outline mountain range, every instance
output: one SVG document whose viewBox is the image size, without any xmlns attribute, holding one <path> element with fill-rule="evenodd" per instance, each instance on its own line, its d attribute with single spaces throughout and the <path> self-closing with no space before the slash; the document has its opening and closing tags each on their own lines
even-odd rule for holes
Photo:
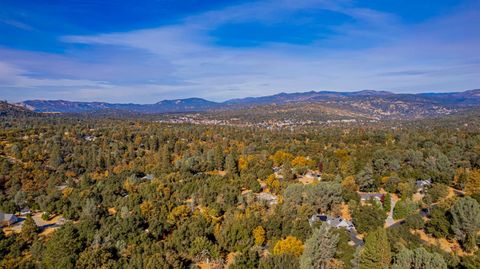
<svg viewBox="0 0 480 269">
<path fill-rule="evenodd" d="M 104 111 L 111 111 L 150 114 L 169 113 L 204 112 L 223 110 L 247 110 L 252 108 L 279 109 L 297 107 L 320 107 L 327 112 L 330 108 L 335 113 L 342 112 L 353 115 L 359 115 L 380 118 L 419 118 L 453 113 L 473 108 L 480 107 L 480 89 L 461 92 L 437 93 L 401 94 L 384 91 L 373 91 L 369 90 L 352 92 L 316 91 L 296 93 L 282 93 L 268 96 L 233 99 L 222 102 L 214 102 L 199 98 L 193 98 L 170 100 L 165 100 L 152 104 L 118 104 L 102 102 L 76 102 L 60 100 L 28 100 L 14 105 L 36 112 L 79 113 L 88 113 Z"/>
</svg>

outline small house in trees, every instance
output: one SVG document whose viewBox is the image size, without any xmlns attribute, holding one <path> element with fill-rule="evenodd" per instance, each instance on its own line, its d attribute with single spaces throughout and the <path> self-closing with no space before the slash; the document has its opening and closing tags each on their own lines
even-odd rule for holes
<svg viewBox="0 0 480 269">
<path fill-rule="evenodd" d="M 9 214 L 1 212 L 0 213 L 0 227 L 4 227 L 9 226 L 17 222 L 18 221 L 17 217 L 13 214 Z"/>
<path fill-rule="evenodd" d="M 283 179 L 282 168 L 283 167 L 273 167 L 274 174 L 276 178 L 281 179 Z"/>
<path fill-rule="evenodd" d="M 314 214 L 309 220 L 310 225 L 312 225 L 316 222 L 320 221 L 326 223 L 333 228 L 345 228 L 345 229 L 350 231 L 355 229 L 353 223 L 338 216 L 339 217 L 333 217 L 325 215 L 319 214 Z"/>
<path fill-rule="evenodd" d="M 88 135 L 84 137 L 85 140 L 89 142 L 95 141 L 96 139 L 96 137 Z"/>
<path fill-rule="evenodd" d="M 28 208 L 30 207 L 25 207 L 20 210 L 20 215 L 23 216 L 30 215 L 32 213 L 30 209 Z"/>
<path fill-rule="evenodd" d="M 381 193 L 359 193 L 361 201 L 361 202 L 365 202 L 374 199 L 372 200 L 377 201 L 380 202 L 383 206 L 385 195 Z"/>
<path fill-rule="evenodd" d="M 321 176 L 320 172 L 312 170 L 308 170 L 305 174 L 305 177 L 317 180 L 321 180 Z"/>
<path fill-rule="evenodd" d="M 141 179 L 146 180 L 153 180 L 154 177 L 153 174 L 147 174 Z"/>
<path fill-rule="evenodd" d="M 308 221 L 311 226 L 317 222 L 327 223 L 330 227 L 338 229 L 343 228 L 347 230 L 349 232 L 350 236 L 350 240 L 349 244 L 353 246 L 362 246 L 364 243 L 362 239 L 358 238 L 358 235 L 355 227 L 353 223 L 343 218 L 338 216 L 336 217 L 332 217 L 327 215 L 319 214 L 315 214 L 310 217 Z"/>
<path fill-rule="evenodd" d="M 417 180 L 416 183 L 417 192 L 424 192 L 426 188 L 430 187 L 432 183 L 431 180 Z"/>
<path fill-rule="evenodd" d="M 270 205 L 273 205 L 278 203 L 277 198 L 278 197 L 270 193 L 264 192 L 262 192 L 256 195 L 258 200 L 261 201 L 263 201 Z"/>
</svg>

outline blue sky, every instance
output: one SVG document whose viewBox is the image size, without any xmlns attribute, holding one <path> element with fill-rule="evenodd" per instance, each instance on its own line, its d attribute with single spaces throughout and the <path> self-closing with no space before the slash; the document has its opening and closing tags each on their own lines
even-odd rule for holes
<svg viewBox="0 0 480 269">
<path fill-rule="evenodd" d="M 457 91 L 480 88 L 480 0 L 453 1 L 447 0 L 398 1 L 302 0 L 238 1 L 173 0 L 139 1 L 75 0 L 44 1 L 0 0 L 0 98 L 14 102 L 29 99 L 54 99 L 94 101 L 152 103 L 164 99 L 199 97 L 219 101 L 231 98 L 268 95 L 280 92 L 294 92 L 316 90 L 350 91 L 367 89 L 406 92 Z"/>
</svg>

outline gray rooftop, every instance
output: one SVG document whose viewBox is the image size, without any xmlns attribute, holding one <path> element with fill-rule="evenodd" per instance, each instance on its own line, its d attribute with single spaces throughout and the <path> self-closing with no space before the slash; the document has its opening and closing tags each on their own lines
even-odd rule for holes
<svg viewBox="0 0 480 269">
<path fill-rule="evenodd" d="M 0 221 L 9 221 L 13 218 L 11 217 L 14 217 L 14 214 L 11 214 L 0 212 Z"/>
</svg>

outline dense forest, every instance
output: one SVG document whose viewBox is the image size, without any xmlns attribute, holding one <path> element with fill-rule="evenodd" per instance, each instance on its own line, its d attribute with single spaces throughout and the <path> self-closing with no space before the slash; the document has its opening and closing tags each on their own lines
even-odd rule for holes
<svg viewBox="0 0 480 269">
<path fill-rule="evenodd" d="M 471 115 L 431 120 L 374 123 L 365 125 L 313 126 L 291 129 L 268 130 L 263 128 L 159 123 L 149 118 L 92 118 L 77 116 L 27 116 L 0 118 L 0 212 L 19 215 L 19 222 L 0 229 L 0 268 L 308 268 L 423 268 L 480 268 L 480 119 Z M 312 220 L 314 216 L 340 217 L 354 225 L 356 240 L 352 240 L 352 229 L 336 228 L 329 222 Z M 55 225 L 38 225 L 36 214 L 45 222 L 61 218 Z M 362 198 L 366 193 L 382 195 L 380 200 Z"/>
</svg>

